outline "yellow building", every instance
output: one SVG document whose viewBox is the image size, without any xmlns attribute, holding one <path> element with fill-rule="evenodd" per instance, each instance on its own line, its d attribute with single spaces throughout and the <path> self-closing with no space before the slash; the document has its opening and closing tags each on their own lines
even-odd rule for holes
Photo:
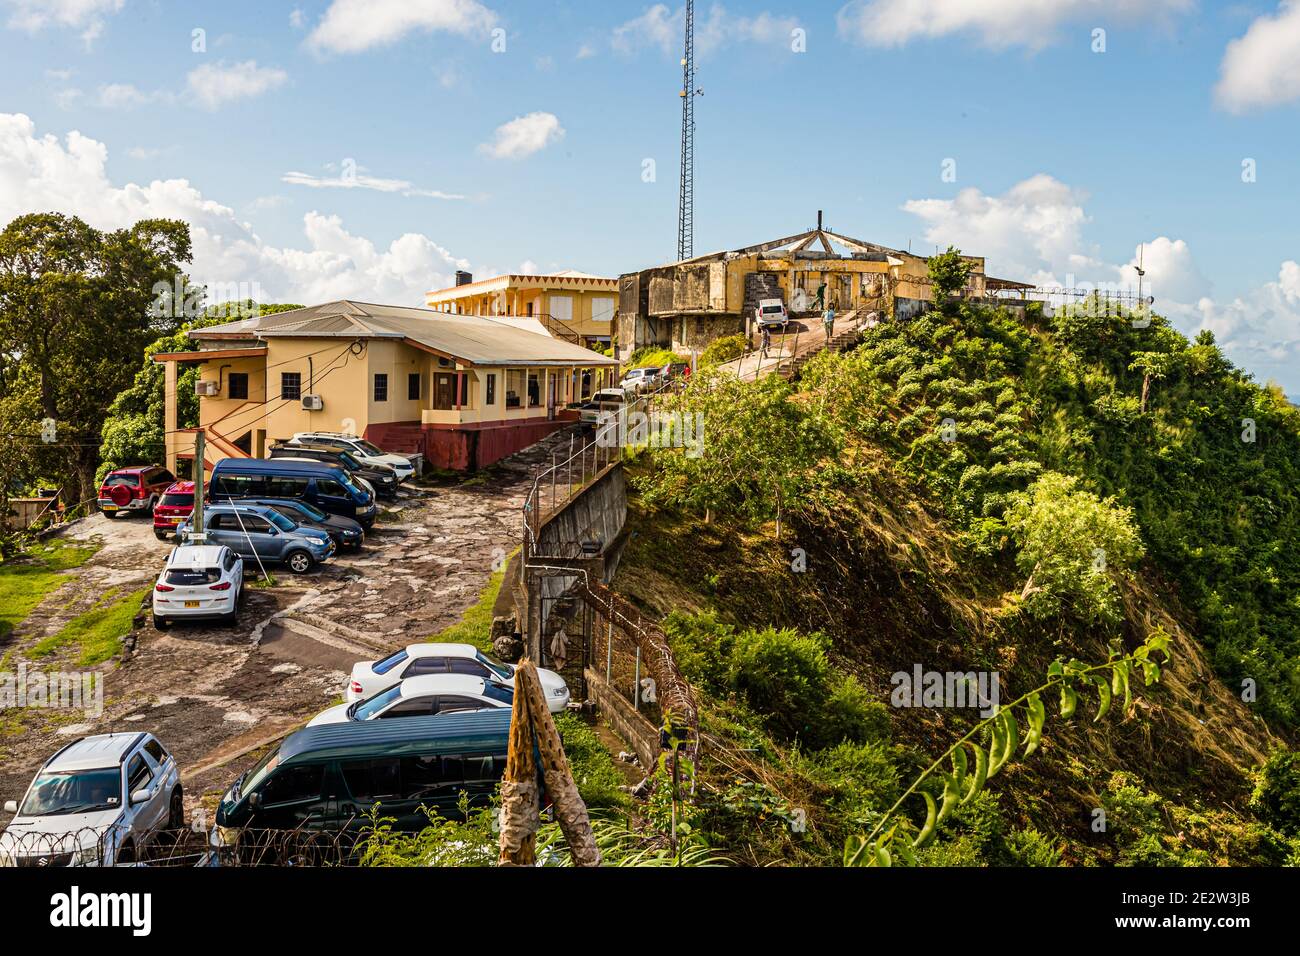
<svg viewBox="0 0 1300 956">
<path fill-rule="evenodd" d="M 616 362 L 575 344 L 486 318 L 344 300 L 200 329 L 189 334 L 202 345 L 199 351 L 155 355 L 154 360 L 166 364 L 167 462 L 171 470 L 194 454 L 193 432 L 178 430 L 176 394 L 177 368 L 182 362 L 199 364 L 200 428 L 206 433 L 206 466 L 226 457 L 264 457 L 270 444 L 308 430 L 358 434 L 390 452 L 422 455 L 435 468 L 478 469 L 533 443 L 577 417 L 571 408 L 614 379 Z"/>
<path fill-rule="evenodd" d="M 427 293 L 426 302 L 429 308 L 442 312 L 495 318 L 532 331 L 540 331 L 560 339 L 601 351 L 610 348 L 617 320 L 618 280 L 568 270 L 549 275 L 513 274 L 477 281 L 468 273 L 458 271 L 456 286 Z"/>
<path fill-rule="evenodd" d="M 874 311 L 883 317 L 906 318 L 926 309 L 932 300 L 926 257 L 840 235 L 822 227 L 810 231 L 735 250 L 712 254 L 620 276 L 619 357 L 625 361 L 633 351 L 646 346 L 669 348 L 684 355 L 701 350 L 720 336 L 750 333 L 753 312 L 761 299 L 779 298 L 794 316 L 811 315 L 827 305 L 841 313 L 851 310 Z M 1024 284 L 986 277 L 983 257 L 963 256 L 970 266 L 970 277 L 962 295 L 979 299 L 991 293 L 1031 288 Z"/>
</svg>

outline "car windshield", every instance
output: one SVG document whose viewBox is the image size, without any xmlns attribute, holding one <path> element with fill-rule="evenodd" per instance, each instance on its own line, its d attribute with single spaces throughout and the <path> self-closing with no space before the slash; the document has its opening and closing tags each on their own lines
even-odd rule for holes
<svg viewBox="0 0 1300 956">
<path fill-rule="evenodd" d="M 118 767 L 65 772 L 51 772 L 38 775 L 19 812 L 19 816 L 42 816 L 111 810 L 121 807 L 121 775 Z"/>
<path fill-rule="evenodd" d="M 483 694 L 490 699 L 509 705 L 513 705 L 513 690 L 509 687 L 498 683 L 494 681 L 484 681 L 484 687 Z"/>
<path fill-rule="evenodd" d="M 401 684 L 398 684 L 366 700 L 353 705 L 349 710 L 349 717 L 354 720 L 369 720 L 401 698 L 402 694 Z"/>
<path fill-rule="evenodd" d="M 364 498 L 368 497 L 368 492 L 359 486 L 346 472 L 342 482 L 354 495 Z"/>
<path fill-rule="evenodd" d="M 376 456 L 381 456 L 387 454 L 370 442 L 363 440 L 357 440 L 356 444 L 365 454 Z"/>
<path fill-rule="evenodd" d="M 327 513 L 307 502 L 296 502 L 293 507 L 298 511 L 307 515 L 316 520 L 323 520 L 328 517 Z"/>
<path fill-rule="evenodd" d="M 499 661 L 480 651 L 477 654 L 478 660 L 487 666 L 500 678 L 504 680 L 509 680 L 513 678 L 514 672 L 514 667 Z"/>
<path fill-rule="evenodd" d="M 339 451 L 337 454 L 338 460 L 344 467 L 355 470 L 360 469 L 362 466 L 352 455 L 344 451 Z"/>
<path fill-rule="evenodd" d="M 111 474 L 104 479 L 103 487 L 112 487 L 120 485 L 124 485 L 132 487 L 137 487 L 139 483 L 138 477 L 134 475 L 115 475 Z"/>
<path fill-rule="evenodd" d="M 378 662 L 372 666 L 372 671 L 376 674 L 385 674 L 392 669 L 406 660 L 408 656 L 407 651 L 403 649 Z"/>
<path fill-rule="evenodd" d="M 297 527 L 296 523 L 287 517 L 277 511 L 270 509 L 267 515 L 268 519 L 281 531 L 290 531 Z"/>
<path fill-rule="evenodd" d="M 240 796 L 253 792 L 268 775 L 277 768 L 280 751 L 278 746 L 265 755 L 259 763 L 240 780 L 238 792 Z"/>
<path fill-rule="evenodd" d="M 170 585 L 191 586 L 211 584 L 219 582 L 221 578 L 221 570 L 217 568 L 194 568 L 174 568 L 168 571 L 166 577 L 166 583 Z"/>
</svg>

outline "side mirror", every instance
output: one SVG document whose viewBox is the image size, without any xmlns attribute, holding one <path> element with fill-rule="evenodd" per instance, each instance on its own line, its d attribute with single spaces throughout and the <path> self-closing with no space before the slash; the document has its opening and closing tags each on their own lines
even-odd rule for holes
<svg viewBox="0 0 1300 956">
<path fill-rule="evenodd" d="M 134 805 L 147 802 L 152 799 L 155 794 L 155 790 L 146 788 L 132 792 L 130 800 L 131 804 Z"/>
<path fill-rule="evenodd" d="M 10 814 L 16 814 L 18 810 L 18 805 L 17 801 L 12 800 L 4 802 L 3 811 Z"/>
<path fill-rule="evenodd" d="M 262 798 L 260 792 L 255 791 L 248 796 L 248 804 L 251 809 L 259 809 L 262 805 Z"/>
</svg>

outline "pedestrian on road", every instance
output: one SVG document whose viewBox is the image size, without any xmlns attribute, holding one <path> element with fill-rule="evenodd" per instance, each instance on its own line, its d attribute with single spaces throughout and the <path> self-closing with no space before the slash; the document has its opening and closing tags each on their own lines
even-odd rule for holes
<svg viewBox="0 0 1300 956">
<path fill-rule="evenodd" d="M 771 343 L 771 336 L 769 328 L 765 326 L 761 328 L 761 357 L 766 359 Z"/>
<path fill-rule="evenodd" d="M 823 316 L 823 321 L 827 344 L 829 344 L 833 334 L 835 316 L 834 307 L 828 307 Z"/>
</svg>

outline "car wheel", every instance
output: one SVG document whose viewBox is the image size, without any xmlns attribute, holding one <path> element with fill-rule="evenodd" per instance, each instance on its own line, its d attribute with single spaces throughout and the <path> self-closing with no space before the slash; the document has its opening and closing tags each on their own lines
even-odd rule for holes
<svg viewBox="0 0 1300 956">
<path fill-rule="evenodd" d="M 170 627 L 170 623 L 164 618 L 159 617 L 156 614 L 152 616 L 153 626 L 158 630 L 165 630 Z"/>
<path fill-rule="evenodd" d="M 302 574 L 311 569 L 313 562 L 311 555 L 308 552 L 299 550 L 291 552 L 286 559 L 286 563 L 291 571 L 296 574 Z"/>
<path fill-rule="evenodd" d="M 183 829 L 185 824 L 184 817 L 184 806 L 182 789 L 178 786 L 173 792 L 170 800 L 169 811 L 166 828 L 170 831 L 177 832 Z"/>
<path fill-rule="evenodd" d="M 130 840 L 127 840 L 118 850 L 114 861 L 115 865 L 127 865 L 134 864 L 136 860 L 135 844 Z"/>
</svg>

